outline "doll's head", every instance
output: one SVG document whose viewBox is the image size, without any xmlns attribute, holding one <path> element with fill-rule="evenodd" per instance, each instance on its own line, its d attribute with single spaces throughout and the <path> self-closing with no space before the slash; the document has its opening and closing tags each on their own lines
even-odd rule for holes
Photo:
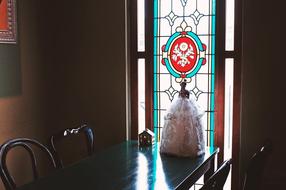
<svg viewBox="0 0 286 190">
<path fill-rule="evenodd" d="M 183 98 L 189 98 L 189 92 L 190 91 L 186 90 L 186 84 L 187 84 L 185 79 L 182 83 L 181 81 L 180 87 L 181 85 L 181 89 L 179 93 L 179 96 Z"/>
</svg>

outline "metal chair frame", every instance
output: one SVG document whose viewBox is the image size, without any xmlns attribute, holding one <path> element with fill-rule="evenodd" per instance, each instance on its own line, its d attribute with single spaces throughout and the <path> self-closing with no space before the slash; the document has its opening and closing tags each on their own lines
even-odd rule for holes
<svg viewBox="0 0 286 190">
<path fill-rule="evenodd" d="M 36 140 L 27 138 L 17 138 L 9 140 L 0 146 L 0 175 L 6 190 L 12 190 L 16 189 L 16 186 L 15 181 L 8 171 L 6 160 L 8 152 L 13 148 L 16 147 L 23 147 L 28 153 L 31 159 L 32 168 L 33 172 L 33 176 L 34 180 L 38 179 L 39 177 L 37 169 L 37 163 L 35 154 L 33 150 L 30 145 L 33 145 L 39 148 L 43 151 L 47 153 L 48 157 L 52 163 L 53 167 L 56 168 L 56 163 L 54 158 L 53 155 L 48 148 Z"/>
</svg>

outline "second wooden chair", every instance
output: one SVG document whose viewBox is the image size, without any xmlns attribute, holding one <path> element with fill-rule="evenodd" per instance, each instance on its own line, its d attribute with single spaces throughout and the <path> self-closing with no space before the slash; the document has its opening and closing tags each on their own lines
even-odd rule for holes
<svg viewBox="0 0 286 190">
<path fill-rule="evenodd" d="M 83 133 L 85 134 L 87 147 L 88 153 L 88 155 L 92 155 L 94 151 L 94 134 L 92 128 L 90 127 L 86 124 L 82 124 L 77 128 L 71 128 L 65 129 L 61 131 L 57 134 L 51 136 L 50 139 L 50 146 L 55 158 L 57 166 L 57 168 L 62 168 L 64 167 L 63 162 L 56 147 L 55 143 L 63 140 L 71 136 L 75 136 L 80 134 Z"/>
<path fill-rule="evenodd" d="M 224 161 L 222 164 L 215 172 L 206 182 L 200 190 L 223 190 L 223 187 L 225 183 L 229 173 L 230 169 L 230 168 L 232 161 L 231 159 Z"/>
<path fill-rule="evenodd" d="M 243 182 L 243 190 L 248 190 L 261 189 L 263 173 L 265 167 L 267 162 L 267 160 L 272 150 L 272 142 L 270 141 L 266 141 L 255 154 L 251 157 L 247 170 L 246 170 Z"/>
</svg>

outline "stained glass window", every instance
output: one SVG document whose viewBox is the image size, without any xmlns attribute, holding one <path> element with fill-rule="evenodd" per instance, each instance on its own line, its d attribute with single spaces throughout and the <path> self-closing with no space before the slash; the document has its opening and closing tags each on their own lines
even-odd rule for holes
<svg viewBox="0 0 286 190">
<path fill-rule="evenodd" d="M 154 82 L 154 95 L 153 106 L 154 130 L 159 141 L 164 123 L 164 116 L 173 99 L 177 96 L 180 89 L 180 83 L 183 79 L 187 81 L 187 89 L 195 96 L 198 103 L 205 112 L 203 119 L 205 126 L 207 147 L 214 144 L 214 101 L 215 46 L 215 4 L 216 0 L 154 0 Z"/>
</svg>

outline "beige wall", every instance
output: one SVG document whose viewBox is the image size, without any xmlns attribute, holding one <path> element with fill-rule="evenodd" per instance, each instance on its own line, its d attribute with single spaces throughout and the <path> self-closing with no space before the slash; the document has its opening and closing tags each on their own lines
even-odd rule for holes
<svg viewBox="0 0 286 190">
<path fill-rule="evenodd" d="M 265 189 L 284 189 L 286 177 L 285 157 L 286 153 L 285 144 L 285 96 L 286 98 L 285 89 L 285 44 L 286 40 L 285 33 L 285 23 L 284 18 L 285 8 L 282 3 L 284 1 L 275 1 L 271 2 L 267 1 L 253 0 L 252 1 L 244 0 L 244 8 L 243 12 L 244 16 L 243 37 L 243 56 L 242 60 L 243 64 L 242 81 L 242 110 L 241 143 L 241 167 L 243 172 L 251 156 L 265 139 L 272 139 L 274 146 L 274 150 L 269 160 L 266 171 L 265 178 L 262 182 Z"/>
<path fill-rule="evenodd" d="M 116 143 L 122 142 L 125 138 L 125 67 L 124 12 L 124 0 L 102 1 L 87 0 L 83 1 L 69 0 L 54 1 L 24 0 L 18 0 L 19 41 L 18 45 L 0 45 L 0 68 L 2 74 L 4 66 L 8 67 L 5 71 L 7 76 L 1 79 L 0 116 L 0 143 L 15 137 L 27 137 L 36 138 L 45 144 L 50 135 L 61 129 L 74 126 L 83 121 L 87 121 L 94 126 L 96 149 L 98 150 Z M 11 155 L 10 167 L 20 183 L 30 179 L 25 178 L 25 167 L 19 171 L 20 165 Z M 67 152 L 70 147 L 66 146 Z M 13 56 L 8 56 L 7 52 Z"/>
</svg>

